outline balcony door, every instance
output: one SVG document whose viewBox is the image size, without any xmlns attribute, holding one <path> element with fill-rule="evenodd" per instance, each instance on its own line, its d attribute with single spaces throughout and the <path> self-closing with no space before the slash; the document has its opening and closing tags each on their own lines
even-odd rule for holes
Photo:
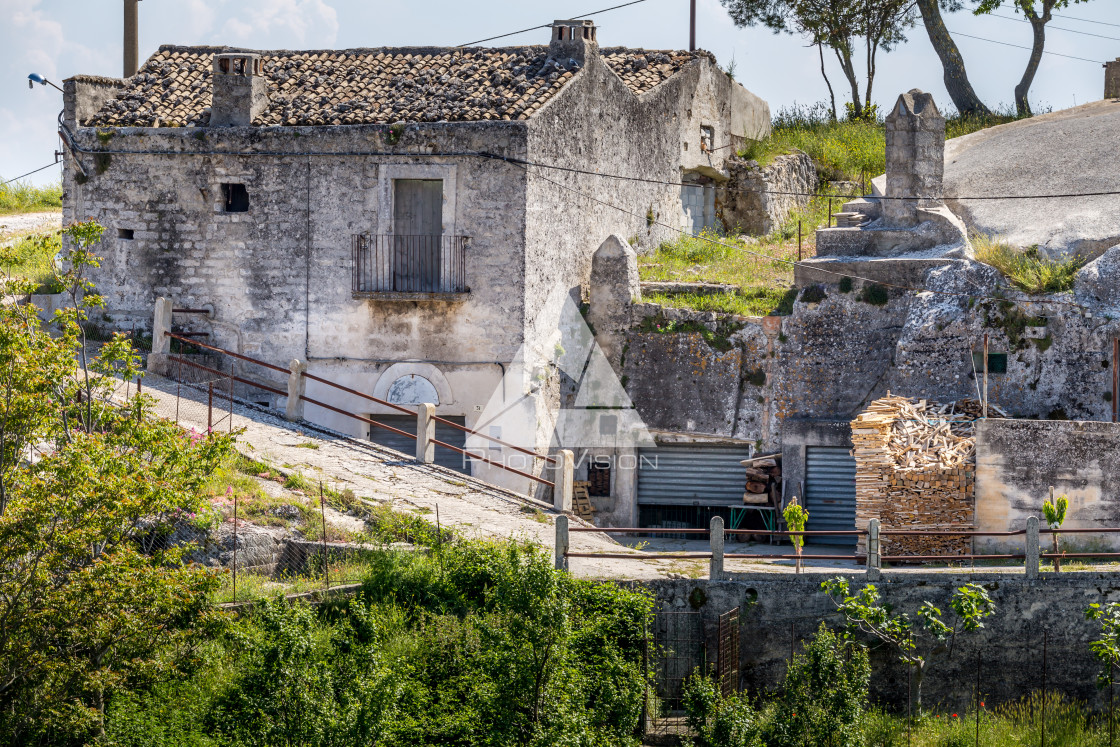
<svg viewBox="0 0 1120 747">
<path fill-rule="evenodd" d="M 394 183 L 393 226 L 393 290 L 400 292 L 437 292 L 441 290 L 443 181 L 438 179 L 396 179 Z"/>
</svg>

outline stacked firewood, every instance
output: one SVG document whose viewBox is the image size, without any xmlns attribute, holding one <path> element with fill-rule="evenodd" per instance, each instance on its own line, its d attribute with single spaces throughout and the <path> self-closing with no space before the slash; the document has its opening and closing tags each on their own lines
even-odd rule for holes
<svg viewBox="0 0 1120 747">
<path fill-rule="evenodd" d="M 865 528 L 871 518 L 878 518 L 882 528 L 924 530 L 971 530 L 974 518 L 975 422 L 982 414 L 982 406 L 975 400 L 964 400 L 946 405 L 894 396 L 876 400 L 852 422 L 852 436 L 857 468 L 856 480 L 857 527 Z M 883 555 L 967 554 L 972 546 L 968 537 L 888 537 L 882 543 Z M 1002 415 L 1001 411 L 989 405 L 989 414 Z"/>
<path fill-rule="evenodd" d="M 764 504 L 770 502 L 771 498 L 775 491 L 780 491 L 781 477 L 782 472 L 777 458 L 770 457 L 742 461 L 746 474 L 745 490 L 743 500 L 745 504 Z"/>
</svg>

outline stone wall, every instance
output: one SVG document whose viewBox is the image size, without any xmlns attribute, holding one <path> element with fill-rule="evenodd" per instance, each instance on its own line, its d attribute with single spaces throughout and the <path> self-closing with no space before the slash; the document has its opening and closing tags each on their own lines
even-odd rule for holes
<svg viewBox="0 0 1120 747">
<path fill-rule="evenodd" d="M 1105 63 L 1105 76 L 1104 99 L 1113 99 L 1120 98 L 1120 57 L 1115 60 Z"/>
<path fill-rule="evenodd" d="M 915 620 L 917 607 L 929 600 L 952 619 L 948 600 L 954 589 L 968 582 L 984 584 L 996 605 L 996 613 L 985 621 L 985 628 L 974 634 L 959 633 L 951 647 L 929 657 L 923 689 L 924 705 L 942 712 L 966 711 L 975 693 L 977 652 L 981 655 L 981 692 L 988 708 L 1017 699 L 1042 686 L 1043 630 L 1048 630 L 1046 687 L 1085 701 L 1093 707 L 1107 707 L 1108 691 L 1096 688 L 1097 665 L 1087 643 L 1099 635 L 1099 624 L 1084 619 L 1084 609 L 1092 602 L 1120 601 L 1113 574 L 1081 573 L 1045 574 L 1035 581 L 1013 574 L 906 573 L 889 575 L 875 584 L 886 602 Z M 736 606 L 741 607 L 741 687 L 752 694 L 762 694 L 779 686 L 787 667 L 792 643 L 797 651 L 822 622 L 837 628 L 843 623 L 829 598 L 819 590 L 826 574 L 753 574 L 738 576 L 734 581 L 678 580 L 650 581 L 636 584 L 653 592 L 662 611 L 700 611 L 709 663 L 716 664 L 718 616 Z M 872 652 L 871 700 L 894 709 L 906 709 L 907 671 L 890 649 L 875 645 Z M 853 594 L 863 587 L 863 580 L 857 576 L 850 582 Z M 929 651 L 927 641 L 917 638 L 923 651 Z"/>
<path fill-rule="evenodd" d="M 815 165 L 811 157 L 801 151 L 779 156 L 765 167 L 760 167 L 756 161 L 733 160 L 728 165 L 730 178 L 719 190 L 720 216 L 726 231 L 740 231 L 749 235 L 765 235 L 779 228 L 794 211 L 805 208 L 819 184 Z M 814 227 L 805 226 L 806 234 Z"/>
<path fill-rule="evenodd" d="M 1070 502 L 1065 528 L 1120 528 L 1120 425 L 1108 422 L 1036 421 L 990 419 L 979 423 L 977 433 L 977 483 L 976 496 L 977 528 L 982 531 L 1006 531 L 1024 529 L 1027 516 L 1041 516 L 1042 505 L 1053 485 L 1055 495 L 1067 494 Z M 1062 545 L 1069 549 L 1120 551 L 1120 535 L 1073 535 L 1061 537 Z M 1021 538 L 977 540 L 982 548 L 1021 547 Z M 1043 536 L 1043 544 L 1048 547 L 1050 539 Z"/>
</svg>

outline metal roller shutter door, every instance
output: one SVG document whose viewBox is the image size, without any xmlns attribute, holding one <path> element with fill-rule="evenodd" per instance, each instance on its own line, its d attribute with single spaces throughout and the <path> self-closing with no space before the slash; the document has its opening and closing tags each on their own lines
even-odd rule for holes
<svg viewBox="0 0 1120 747">
<path fill-rule="evenodd" d="M 413 439 L 370 424 L 370 440 L 380 445 L 402 452 L 410 458 L 415 456 L 416 445 Z M 469 475 L 470 471 L 469 466 L 464 464 L 464 455 L 436 445 L 435 452 L 435 464 Z M 416 416 L 400 415 L 370 415 L 371 419 L 409 433 L 415 433 L 417 425 Z M 464 449 L 466 438 L 465 432 L 437 422 L 435 430 L 436 439 Z M 461 416 L 451 417 L 439 416 L 461 425 L 465 423 L 465 418 Z"/>
<path fill-rule="evenodd" d="M 855 525 L 856 494 L 855 483 L 856 463 L 848 448 L 838 447 L 809 446 L 806 450 L 805 508 L 809 513 L 809 519 L 806 529 L 810 531 L 841 530 L 853 530 Z M 813 543 L 855 545 L 856 537 L 831 537 L 809 538 Z"/>
<path fill-rule="evenodd" d="M 638 485 L 638 503 L 648 505 L 722 506 L 742 505 L 745 479 L 745 473 L 740 461 L 750 457 L 750 447 L 685 444 L 666 444 L 656 448 L 640 449 L 639 454 Z"/>
</svg>

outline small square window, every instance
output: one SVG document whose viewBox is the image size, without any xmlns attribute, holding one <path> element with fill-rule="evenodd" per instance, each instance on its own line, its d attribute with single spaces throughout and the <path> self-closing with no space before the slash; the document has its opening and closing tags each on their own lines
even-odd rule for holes
<svg viewBox="0 0 1120 747">
<path fill-rule="evenodd" d="M 231 213 L 248 212 L 249 208 L 249 198 L 245 184 L 229 183 L 223 183 L 221 186 L 224 212 Z"/>
<path fill-rule="evenodd" d="M 988 374 L 1007 374 L 1008 353 L 988 352 Z M 982 375 L 984 371 L 984 357 L 982 351 L 973 352 L 973 362 L 977 374 Z"/>
<path fill-rule="evenodd" d="M 118 238 L 124 240 L 134 240 L 134 229 L 118 228 L 117 230 Z"/>
<path fill-rule="evenodd" d="M 701 150 L 704 152 L 709 152 L 713 149 L 714 141 L 714 128 L 710 126 L 700 126 L 700 134 Z"/>
</svg>

